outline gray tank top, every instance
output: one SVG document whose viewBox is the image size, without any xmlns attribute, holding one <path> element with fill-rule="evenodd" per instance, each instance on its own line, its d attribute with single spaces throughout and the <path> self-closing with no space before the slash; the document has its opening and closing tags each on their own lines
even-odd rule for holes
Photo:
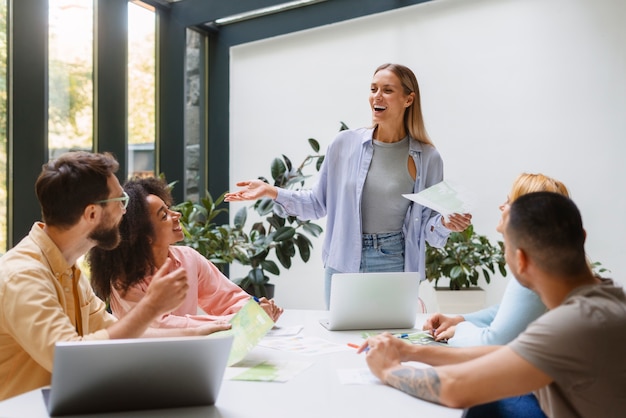
<svg viewBox="0 0 626 418">
<path fill-rule="evenodd" d="M 386 143 L 373 140 L 374 149 L 372 161 L 365 181 L 361 203 L 362 223 L 362 233 L 373 234 L 401 231 L 410 201 L 401 195 L 413 192 L 415 182 L 408 171 L 409 140 L 406 136 L 403 140 L 393 143 Z"/>
</svg>

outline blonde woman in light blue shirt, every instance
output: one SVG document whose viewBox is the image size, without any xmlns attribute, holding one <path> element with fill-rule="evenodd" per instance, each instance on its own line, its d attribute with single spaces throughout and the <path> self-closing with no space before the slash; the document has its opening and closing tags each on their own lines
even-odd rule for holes
<svg viewBox="0 0 626 418">
<path fill-rule="evenodd" d="M 448 345 L 458 347 L 488 345 L 506 345 L 526 329 L 529 324 L 546 312 L 546 308 L 536 293 L 522 285 L 513 277 L 507 285 L 500 304 L 472 313 L 450 317 L 438 313 L 432 316 L 425 322 L 423 329 L 431 331 L 438 341 L 448 340 Z M 565 185 L 559 181 L 542 174 L 534 174 L 522 173 L 517 177 L 505 202 L 499 207 L 503 214 L 508 211 L 511 203 L 521 196 L 533 192 L 545 191 L 557 193 L 569 197 L 569 193 Z M 496 229 L 502 234 L 502 217 Z"/>
</svg>

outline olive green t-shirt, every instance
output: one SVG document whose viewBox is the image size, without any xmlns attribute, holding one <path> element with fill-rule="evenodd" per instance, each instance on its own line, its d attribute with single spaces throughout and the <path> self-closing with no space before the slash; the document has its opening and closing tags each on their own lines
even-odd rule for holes
<svg viewBox="0 0 626 418">
<path fill-rule="evenodd" d="M 626 296 L 622 287 L 614 285 L 612 280 L 604 279 L 602 284 L 583 286 L 572 291 L 561 305 L 549 311 L 531 324 L 521 335 L 509 344 L 510 349 L 554 379 L 551 384 L 535 392 L 543 411 L 548 417 L 623 418 L 626 413 L 626 362 L 624 358 L 626 351 Z"/>
</svg>

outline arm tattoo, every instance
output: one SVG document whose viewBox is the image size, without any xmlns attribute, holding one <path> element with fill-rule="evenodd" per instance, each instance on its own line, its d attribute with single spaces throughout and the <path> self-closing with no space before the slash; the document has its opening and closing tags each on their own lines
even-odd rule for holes
<svg viewBox="0 0 626 418">
<path fill-rule="evenodd" d="M 388 384 L 412 396 L 432 402 L 440 404 L 440 390 L 441 383 L 438 375 L 434 368 L 418 369 L 411 367 L 403 366 L 392 371 L 388 377 Z"/>
</svg>

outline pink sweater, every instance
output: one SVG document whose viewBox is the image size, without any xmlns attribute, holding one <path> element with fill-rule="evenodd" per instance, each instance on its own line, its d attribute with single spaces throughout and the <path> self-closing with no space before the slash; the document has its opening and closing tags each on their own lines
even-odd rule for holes
<svg viewBox="0 0 626 418">
<path fill-rule="evenodd" d="M 151 326 L 165 328 L 180 328 L 200 326 L 207 322 L 219 319 L 228 320 L 250 299 L 250 295 L 245 292 L 221 273 L 217 267 L 192 248 L 183 246 L 170 246 L 168 257 L 174 260 L 172 271 L 181 266 L 186 269 L 189 287 L 185 301 L 177 309 L 155 321 Z M 110 305 L 114 315 L 121 318 L 129 311 L 143 298 L 153 277 L 149 276 L 131 288 L 122 297 L 118 291 L 112 289 Z M 198 308 L 202 309 L 206 314 L 198 314 Z"/>
</svg>

